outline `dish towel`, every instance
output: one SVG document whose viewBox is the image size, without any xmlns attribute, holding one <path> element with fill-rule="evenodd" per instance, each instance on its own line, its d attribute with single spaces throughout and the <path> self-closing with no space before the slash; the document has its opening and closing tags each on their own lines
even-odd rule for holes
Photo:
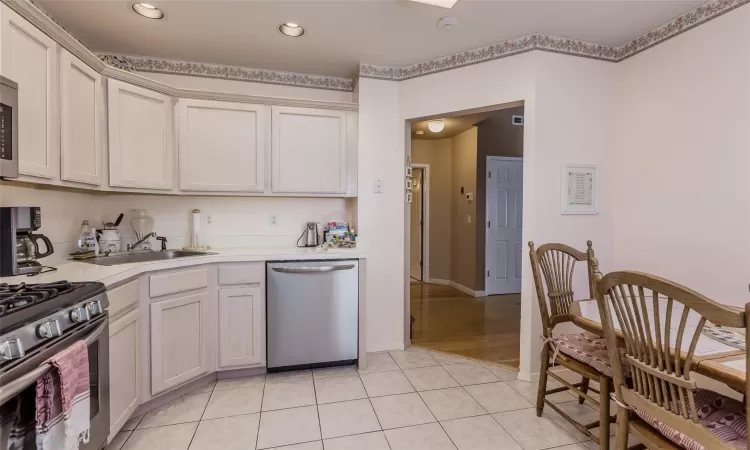
<svg viewBox="0 0 750 450">
<path fill-rule="evenodd" d="M 35 436 L 35 387 L 26 389 L 15 397 L 4 404 L 0 406 L 0 450 L 19 450 L 32 449 L 36 447 Z"/>
<path fill-rule="evenodd" d="M 75 450 L 79 448 L 79 443 L 87 443 L 89 439 L 90 417 L 90 406 L 88 348 L 84 341 L 79 341 L 51 358 L 46 362 L 52 365 L 52 369 L 36 381 L 36 441 L 38 450 Z"/>
</svg>

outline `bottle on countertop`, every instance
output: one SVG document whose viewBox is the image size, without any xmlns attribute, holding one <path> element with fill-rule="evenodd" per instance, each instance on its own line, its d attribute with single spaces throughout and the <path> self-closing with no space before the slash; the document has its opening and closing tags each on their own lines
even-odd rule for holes
<svg viewBox="0 0 750 450">
<path fill-rule="evenodd" d="M 89 224 L 89 220 L 84 220 L 82 223 L 82 229 L 79 238 L 77 242 L 78 249 L 84 251 L 96 251 L 97 247 L 97 242 L 95 233 L 93 229 Z"/>
</svg>

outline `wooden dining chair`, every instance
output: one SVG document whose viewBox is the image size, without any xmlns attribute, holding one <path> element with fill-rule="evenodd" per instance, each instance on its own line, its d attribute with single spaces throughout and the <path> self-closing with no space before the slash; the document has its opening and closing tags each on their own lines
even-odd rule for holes
<svg viewBox="0 0 750 450">
<path fill-rule="evenodd" d="M 632 271 L 607 273 L 598 284 L 597 299 L 614 372 L 614 389 L 618 404 L 615 450 L 624 450 L 627 446 L 628 434 L 632 433 L 649 449 L 727 450 L 747 447 L 747 415 L 742 402 L 721 395 L 712 391 L 698 388 L 690 373 L 695 367 L 696 347 L 706 322 L 729 327 L 746 327 L 745 311 L 721 305 L 686 287 L 656 276 Z M 626 384 L 623 368 L 619 358 L 613 358 L 620 350 L 623 345 L 631 379 L 631 385 Z"/>
<path fill-rule="evenodd" d="M 541 316 L 543 344 L 539 385 L 536 409 L 537 416 L 541 416 L 546 404 L 567 420 L 579 431 L 605 449 L 609 448 L 609 424 L 614 420 L 610 415 L 609 398 L 612 374 L 605 339 L 587 332 L 569 334 L 553 333 L 555 326 L 571 320 L 568 312 L 570 304 L 574 301 L 573 274 L 577 262 L 587 262 L 589 298 L 594 299 L 597 280 L 601 277 L 591 241 L 587 241 L 587 252 L 582 252 L 564 244 L 552 243 L 541 245 L 537 250 L 533 242 L 529 242 L 531 263 Z M 572 389 L 579 398 L 579 404 L 587 400 L 600 411 L 599 421 L 586 424 L 579 423 L 546 398 L 545 396 Z M 551 370 L 550 365 L 558 364 L 581 376 L 582 381 L 573 385 Z M 547 389 L 548 376 L 561 383 L 562 387 Z M 599 390 L 590 387 L 591 379 L 599 382 Z M 600 395 L 598 401 L 589 395 L 589 390 Z M 598 437 L 590 431 L 594 428 L 599 428 Z"/>
</svg>

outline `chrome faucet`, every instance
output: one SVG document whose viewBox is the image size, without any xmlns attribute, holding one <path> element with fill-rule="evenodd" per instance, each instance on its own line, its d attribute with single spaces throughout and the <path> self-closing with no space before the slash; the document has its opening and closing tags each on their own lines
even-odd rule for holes
<svg viewBox="0 0 750 450">
<path fill-rule="evenodd" d="M 152 232 L 147 234 L 133 244 L 128 244 L 126 247 L 127 251 L 129 252 L 134 250 L 144 242 L 148 239 L 152 237 L 156 237 L 158 235 L 154 232 Z"/>
</svg>

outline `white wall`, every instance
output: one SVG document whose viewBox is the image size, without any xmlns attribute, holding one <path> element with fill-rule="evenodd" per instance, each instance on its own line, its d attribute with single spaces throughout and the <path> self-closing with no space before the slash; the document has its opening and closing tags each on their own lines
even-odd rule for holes
<svg viewBox="0 0 750 450">
<path fill-rule="evenodd" d="M 741 305 L 747 301 L 750 267 L 750 135 L 750 7 L 742 7 L 627 60 L 618 65 L 622 78 L 621 127 L 614 142 L 616 148 L 611 166 L 615 261 L 618 269 L 634 269 L 657 274 L 684 284 L 720 302 Z"/>
<path fill-rule="evenodd" d="M 372 259 L 372 270 L 382 271 L 373 283 L 385 282 L 383 286 L 374 287 L 378 302 L 387 302 L 390 313 L 371 318 L 370 327 L 390 330 L 405 316 L 398 314 L 397 306 L 408 305 L 406 292 L 396 282 L 405 279 L 408 250 L 400 241 L 409 229 L 409 219 L 403 204 L 403 162 L 407 152 L 405 120 L 523 100 L 525 104 L 524 157 L 524 240 L 569 242 L 584 249 L 586 239 L 593 239 L 605 255 L 611 250 L 611 221 L 607 213 L 588 217 L 559 215 L 560 166 L 564 162 L 602 163 L 609 148 L 606 137 L 611 133 L 615 119 L 608 113 L 614 110 L 611 88 L 614 65 L 596 61 L 539 52 L 533 52 L 396 83 L 360 79 L 360 154 L 364 157 L 370 152 L 377 152 L 377 166 L 360 161 L 360 228 L 364 231 L 364 214 L 368 214 L 373 226 L 381 224 L 390 230 L 401 229 L 402 233 L 386 233 L 389 242 L 377 242 L 381 248 L 377 259 Z M 521 378 L 530 379 L 538 369 L 540 323 L 529 265 L 523 265 Z M 371 191 L 371 179 L 383 178 L 399 192 L 392 195 L 393 203 L 370 201 L 363 205 L 362 192 Z M 396 95 L 401 116 L 397 121 L 388 109 L 394 101 Z"/>
<path fill-rule="evenodd" d="M 140 75 L 176 87 L 186 89 L 205 90 L 217 92 L 274 97 L 337 102 L 353 102 L 353 94 L 349 92 L 288 86 L 241 81 L 167 74 L 143 72 L 136 72 Z"/>
<path fill-rule="evenodd" d="M 294 198 L 179 196 L 128 194 L 108 194 L 26 187 L 9 186 L 8 182 L 1 186 L 0 206 L 41 206 L 43 226 L 40 231 L 49 236 L 55 247 L 55 254 L 42 261 L 47 264 L 56 264 L 66 258 L 74 249 L 82 220 L 89 220 L 92 227 L 100 228 L 103 221 L 114 221 L 120 212 L 126 215 L 119 227 L 123 238 L 122 245 L 136 241 L 129 222 L 133 209 L 148 209 L 155 220 L 154 230 L 158 235 L 168 237 L 168 248 L 180 248 L 189 244 L 191 211 L 196 208 L 201 209 L 206 242 L 214 248 L 241 247 L 277 247 L 286 248 L 294 246 L 307 221 L 326 222 L 330 220 L 346 220 L 351 218 L 353 211 L 348 208 L 349 202 L 342 198 Z M 271 227 L 268 220 L 271 213 L 278 217 L 278 226 Z M 151 239 L 153 248 L 158 248 L 159 243 Z M 212 221 L 211 225 L 206 222 L 210 214 Z"/>
</svg>

